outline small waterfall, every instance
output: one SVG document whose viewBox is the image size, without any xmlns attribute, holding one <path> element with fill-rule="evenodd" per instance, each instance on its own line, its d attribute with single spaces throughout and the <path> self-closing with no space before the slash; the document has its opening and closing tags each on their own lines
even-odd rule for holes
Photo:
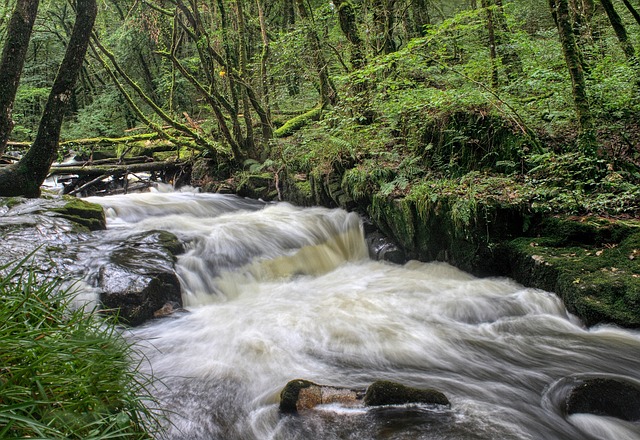
<svg viewBox="0 0 640 440">
<path fill-rule="evenodd" d="M 565 416 L 557 405 L 557 384 L 574 375 L 608 375 L 639 381 L 640 333 L 606 326 L 586 330 L 554 294 L 521 286 L 511 280 L 497 278 L 479 279 L 442 263 L 411 262 L 401 265 L 368 260 L 360 219 L 356 214 L 322 208 L 298 208 L 285 203 L 266 203 L 227 196 L 186 191 L 177 193 L 153 193 L 90 199 L 103 205 L 109 214 L 110 240 L 144 230 L 163 229 L 178 235 L 187 250 L 176 262 L 188 312 L 177 319 L 155 321 L 129 332 L 144 357 L 143 364 L 161 380 L 155 391 L 170 416 L 167 437 L 174 440 L 353 439 L 544 439 L 549 440 L 640 439 L 640 424 L 590 415 Z M 334 406 L 293 417 L 280 415 L 277 406 L 279 392 L 288 381 L 299 377 L 334 386 L 363 387 L 377 379 L 391 379 L 411 386 L 438 388 L 453 402 L 451 410 L 438 411 L 417 407 L 350 410 Z"/>
</svg>

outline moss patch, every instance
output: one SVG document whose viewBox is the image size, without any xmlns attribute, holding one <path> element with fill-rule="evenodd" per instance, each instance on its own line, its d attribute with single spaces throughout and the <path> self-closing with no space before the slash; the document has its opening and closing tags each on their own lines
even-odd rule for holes
<svg viewBox="0 0 640 440">
<path fill-rule="evenodd" d="M 290 136 L 301 128 L 313 121 L 315 121 L 319 119 L 322 113 L 323 107 L 321 104 L 312 109 L 289 120 L 280 127 L 274 131 L 274 136 L 278 138 Z"/>
<path fill-rule="evenodd" d="M 100 205 L 87 202 L 81 199 L 69 196 L 65 196 L 64 199 L 66 202 L 64 206 L 51 209 L 51 211 L 55 212 L 60 216 L 92 231 L 97 230 L 102 230 L 106 229 L 106 221 L 103 209 Z"/>
</svg>

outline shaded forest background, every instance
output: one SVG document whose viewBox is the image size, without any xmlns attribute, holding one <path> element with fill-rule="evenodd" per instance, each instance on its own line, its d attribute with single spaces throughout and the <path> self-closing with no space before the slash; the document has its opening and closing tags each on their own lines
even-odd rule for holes
<svg viewBox="0 0 640 440">
<path fill-rule="evenodd" d="M 636 211 L 640 129 L 638 122 L 640 81 L 636 51 L 640 43 L 640 5 L 631 0 L 436 1 L 432 0 L 278 0 L 107 0 L 100 2 L 94 33 L 61 135 L 63 141 L 83 138 L 132 136 L 150 131 L 174 145 L 211 158 L 221 170 L 320 172 L 346 161 L 354 194 L 380 191 L 389 195 L 407 195 L 426 175 L 456 177 L 488 172 L 562 186 L 620 196 L 625 200 L 599 201 L 605 210 L 621 213 Z M 75 20 L 74 2 L 42 0 L 13 110 L 12 141 L 32 141 Z M 3 0 L 0 10 L 0 29 L 4 34 L 14 0 Z M 577 203 L 575 211 L 600 208 Z M 82 150 L 82 142 L 71 146 Z"/>
</svg>

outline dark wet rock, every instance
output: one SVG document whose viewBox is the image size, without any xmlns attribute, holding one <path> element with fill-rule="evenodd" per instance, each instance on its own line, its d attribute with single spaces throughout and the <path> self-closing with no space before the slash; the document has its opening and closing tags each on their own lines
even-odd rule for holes
<svg viewBox="0 0 640 440">
<path fill-rule="evenodd" d="M 443 405 L 450 406 L 449 400 L 442 392 L 432 389 L 419 389 L 410 387 L 391 381 L 380 380 L 375 382 L 369 386 L 364 397 L 364 405 L 369 406 L 394 405 L 410 404 L 413 403 Z"/>
<path fill-rule="evenodd" d="M 366 240 L 369 252 L 370 258 L 380 261 L 383 260 L 392 262 L 398 264 L 404 264 L 407 260 L 405 253 L 398 245 L 378 231 L 374 231 L 366 235 Z"/>
<path fill-rule="evenodd" d="M 310 381 L 299 379 L 288 382 L 281 392 L 280 410 L 285 413 L 295 413 L 300 410 L 311 409 L 319 405 L 337 403 L 348 406 L 352 406 L 360 404 L 364 395 L 364 389 L 358 390 L 317 384 Z"/>
<path fill-rule="evenodd" d="M 164 231 L 150 231 L 130 237 L 112 252 L 107 263 L 100 268 L 97 285 L 101 288 L 101 300 L 105 309 L 116 313 L 123 322 L 135 326 L 167 311 L 168 303 L 172 309 L 179 309 L 182 305 L 180 284 L 174 269 L 176 254 L 182 252 L 182 245 L 174 235 Z"/>
<path fill-rule="evenodd" d="M 104 228 L 104 215 L 101 207 L 72 197 L 56 197 L 38 199 L 12 198 L 0 198 L 0 253 L 6 263 L 16 262 L 28 257 L 28 261 L 23 264 L 24 269 L 31 269 L 39 280 L 63 279 L 67 281 L 82 277 L 82 269 L 76 264 L 79 247 L 91 238 L 90 229 Z"/>
<path fill-rule="evenodd" d="M 567 414 L 587 413 L 597 415 L 614 417 L 628 421 L 636 421 L 640 420 L 640 388 L 634 384 L 618 379 L 602 378 L 588 379 L 574 388 L 567 397 L 566 406 Z"/>
</svg>

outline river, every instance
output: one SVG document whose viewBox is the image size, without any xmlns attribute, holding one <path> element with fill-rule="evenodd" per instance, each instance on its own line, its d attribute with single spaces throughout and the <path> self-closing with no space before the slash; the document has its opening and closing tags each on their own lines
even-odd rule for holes
<svg viewBox="0 0 640 440">
<path fill-rule="evenodd" d="M 130 330 L 128 336 L 143 357 L 142 368 L 159 379 L 152 391 L 169 415 L 168 439 L 200 440 L 459 439 L 567 439 L 640 439 L 640 424 L 595 415 L 563 415 L 562 404 L 567 385 L 576 379 L 596 375 L 640 382 L 640 333 L 609 326 L 586 329 L 553 293 L 527 288 L 505 278 L 476 278 L 444 263 L 409 262 L 403 266 L 369 259 L 360 218 L 356 214 L 322 208 L 299 208 L 286 203 L 269 204 L 226 195 L 202 194 L 188 190 L 90 198 L 106 208 L 109 229 L 106 233 L 121 236 L 155 228 L 173 232 L 185 243 L 186 252 L 178 258 L 176 269 L 182 284 L 186 312 Z M 378 379 L 388 379 L 415 387 L 439 389 L 451 400 L 451 409 L 422 406 L 372 408 L 324 406 L 295 415 L 281 415 L 278 409 L 279 393 L 288 381 L 301 378 L 328 385 L 362 388 Z"/>
</svg>

